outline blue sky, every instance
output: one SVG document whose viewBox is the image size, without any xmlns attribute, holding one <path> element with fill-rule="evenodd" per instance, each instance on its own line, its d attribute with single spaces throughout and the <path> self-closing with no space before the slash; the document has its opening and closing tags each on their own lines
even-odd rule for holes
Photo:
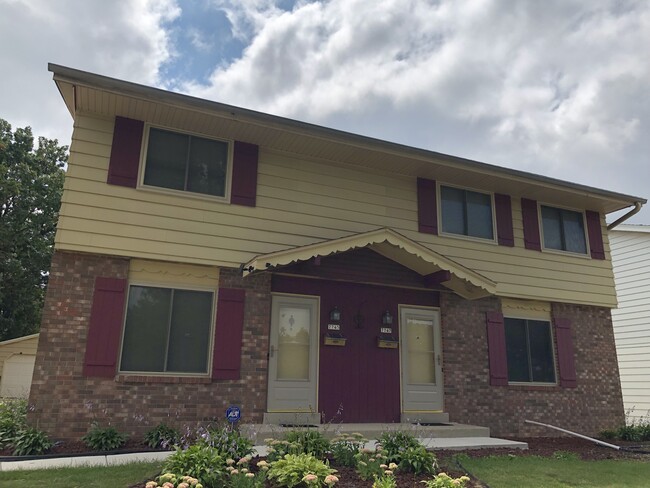
<svg viewBox="0 0 650 488">
<path fill-rule="evenodd" d="M 331 0 L 327 1 L 217 0 L 122 0 L 111 2 L 96 0 L 0 0 L 0 58 L 4 75 L 0 79 L 0 116 L 16 126 L 31 125 L 36 133 L 68 143 L 73 125 L 47 70 L 49 62 L 405 144 L 643 197 L 650 196 L 650 2 L 643 0 L 517 0 Z M 644 209 L 632 222 L 650 224 L 650 210 Z"/>
</svg>

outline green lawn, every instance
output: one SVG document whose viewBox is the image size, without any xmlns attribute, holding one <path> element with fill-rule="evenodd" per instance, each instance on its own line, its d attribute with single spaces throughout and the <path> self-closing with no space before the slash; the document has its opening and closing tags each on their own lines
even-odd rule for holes
<svg viewBox="0 0 650 488">
<path fill-rule="evenodd" d="M 135 463 L 119 466 L 101 467 L 64 468 L 41 470 L 29 470 L 0 472 L 0 486 L 5 487 L 56 488 L 124 488 L 147 479 L 151 479 L 159 474 L 161 463 Z"/>
<path fill-rule="evenodd" d="M 531 488 L 597 487 L 624 488 L 646 487 L 650 486 L 650 462 L 627 460 L 614 460 L 584 461 L 576 459 L 560 459 L 536 457 L 517 457 L 499 456 L 484 458 L 462 458 L 461 463 L 465 468 L 492 488 L 510 487 Z"/>
</svg>

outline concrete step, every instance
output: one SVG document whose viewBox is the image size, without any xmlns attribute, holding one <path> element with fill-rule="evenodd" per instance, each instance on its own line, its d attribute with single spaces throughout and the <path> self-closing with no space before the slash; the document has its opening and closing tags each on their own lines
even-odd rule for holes
<svg viewBox="0 0 650 488">
<path fill-rule="evenodd" d="M 448 422 L 434 425 L 426 425 L 407 423 L 392 423 L 388 424 L 376 423 L 341 424 L 329 424 L 306 426 L 285 426 L 270 424 L 245 424 L 240 426 L 240 430 L 257 445 L 263 445 L 266 438 L 282 439 L 291 430 L 318 430 L 328 438 L 332 438 L 342 433 L 360 433 L 367 439 L 377 439 L 383 432 L 398 431 L 408 432 L 417 438 L 437 439 L 442 438 L 489 438 L 490 434 L 489 428 L 485 427 Z"/>
</svg>

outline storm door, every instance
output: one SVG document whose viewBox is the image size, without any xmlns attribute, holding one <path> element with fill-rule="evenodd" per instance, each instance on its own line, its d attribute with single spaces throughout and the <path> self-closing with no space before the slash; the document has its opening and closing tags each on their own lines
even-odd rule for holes
<svg viewBox="0 0 650 488">
<path fill-rule="evenodd" d="M 414 412 L 430 412 L 443 411 L 443 388 L 441 346 L 440 318 L 438 310 L 423 308 L 415 308 L 400 306 L 401 365 L 402 407 L 403 413 Z"/>
<path fill-rule="evenodd" d="M 268 412 L 317 412 L 317 402 L 318 324 L 319 301 L 317 297 L 308 297 L 285 295 L 274 295 L 272 299 L 272 312 L 269 360 Z"/>
</svg>

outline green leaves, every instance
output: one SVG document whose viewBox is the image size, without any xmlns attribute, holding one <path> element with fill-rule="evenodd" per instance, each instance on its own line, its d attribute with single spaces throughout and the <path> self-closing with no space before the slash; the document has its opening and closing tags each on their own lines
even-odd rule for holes
<svg viewBox="0 0 650 488">
<path fill-rule="evenodd" d="M 112 451 L 118 449 L 126 442 L 127 436 L 121 433 L 113 427 L 108 427 L 102 428 L 97 423 L 93 423 L 92 427 L 86 435 L 82 439 L 87 446 L 96 451 Z"/>
<path fill-rule="evenodd" d="M 0 341 L 36 332 L 40 324 L 40 315 L 50 263 L 63 185 L 64 173 L 63 167 L 67 161 L 67 146 L 59 146 L 57 140 L 38 138 L 38 146 L 34 149 L 34 137 L 30 127 L 12 131 L 11 124 L 0 118 Z"/>
</svg>

